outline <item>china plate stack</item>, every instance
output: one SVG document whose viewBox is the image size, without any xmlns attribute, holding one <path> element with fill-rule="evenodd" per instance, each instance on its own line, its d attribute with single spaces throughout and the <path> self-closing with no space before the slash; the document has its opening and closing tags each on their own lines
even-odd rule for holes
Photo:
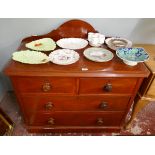
<svg viewBox="0 0 155 155">
<path fill-rule="evenodd" d="M 55 49 L 56 48 L 56 44 L 53 39 L 49 38 L 42 38 L 44 39 L 39 39 L 26 44 L 25 46 L 30 49 L 38 51 L 50 51 Z"/>
<path fill-rule="evenodd" d="M 61 65 L 67 65 L 72 64 L 78 61 L 80 57 L 78 53 L 73 50 L 67 49 L 60 49 L 56 50 L 50 53 L 49 57 L 50 61 L 56 64 Z"/>
<path fill-rule="evenodd" d="M 64 38 L 62 39 L 61 39 L 56 42 L 59 47 L 66 49 L 71 49 L 76 50 L 77 49 L 81 49 L 87 46 L 88 45 L 88 41 L 81 38 Z"/>
<path fill-rule="evenodd" d="M 26 50 L 24 51 L 18 51 L 13 53 L 12 58 L 14 60 L 22 63 L 31 64 L 41 64 L 49 62 L 49 59 L 47 55 L 43 53 L 35 51 Z"/>
</svg>

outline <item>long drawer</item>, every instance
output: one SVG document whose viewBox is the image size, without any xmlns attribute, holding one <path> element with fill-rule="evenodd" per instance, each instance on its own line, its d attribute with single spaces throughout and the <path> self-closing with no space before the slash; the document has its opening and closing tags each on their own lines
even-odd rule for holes
<svg viewBox="0 0 155 155">
<path fill-rule="evenodd" d="M 38 78 L 32 77 L 17 77 L 13 78 L 12 76 L 12 80 L 14 84 L 14 85 L 19 92 L 32 93 L 47 93 L 56 94 L 65 93 L 72 94 L 76 92 L 76 79 L 74 78 L 61 78 L 51 77 L 53 78 L 47 77 L 36 77 Z"/>
<path fill-rule="evenodd" d="M 29 114 L 40 111 L 44 112 L 61 111 L 124 111 L 126 108 L 130 98 L 130 96 L 110 96 L 106 95 L 98 96 L 97 95 L 93 96 L 53 96 L 45 94 L 39 95 L 34 94 L 30 95 L 29 95 L 25 94 L 27 95 L 22 95 L 22 102 L 24 109 L 25 112 Z"/>
<path fill-rule="evenodd" d="M 125 94 L 132 94 L 133 91 L 135 87 L 137 80 L 137 78 L 81 78 L 80 81 L 79 94 L 106 94 L 110 93 Z"/>
<path fill-rule="evenodd" d="M 35 116 L 30 119 L 29 125 L 40 125 L 53 127 L 56 126 L 119 126 L 121 122 L 123 115 L 123 113 L 121 112 L 111 112 L 106 113 L 100 112 L 63 112 L 54 112 L 49 114 L 39 113 Z"/>
</svg>

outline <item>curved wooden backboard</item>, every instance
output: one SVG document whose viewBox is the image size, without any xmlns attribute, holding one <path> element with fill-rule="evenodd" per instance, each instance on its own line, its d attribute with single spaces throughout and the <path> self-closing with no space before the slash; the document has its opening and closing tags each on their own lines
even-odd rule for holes
<svg viewBox="0 0 155 155">
<path fill-rule="evenodd" d="M 62 38 L 68 38 L 72 37 L 79 38 L 87 38 L 88 32 L 96 32 L 96 30 L 88 23 L 84 21 L 80 20 L 70 20 L 66 22 L 61 25 L 55 30 L 53 30 L 47 34 L 39 36 L 33 36 L 23 39 L 22 42 L 28 42 L 34 40 L 43 38 L 48 37 L 54 39 L 56 41 Z"/>
</svg>

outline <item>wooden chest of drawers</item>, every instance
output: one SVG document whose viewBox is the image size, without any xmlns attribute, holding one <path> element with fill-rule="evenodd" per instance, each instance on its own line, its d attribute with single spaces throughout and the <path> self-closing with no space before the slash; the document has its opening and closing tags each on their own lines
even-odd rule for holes
<svg viewBox="0 0 155 155">
<path fill-rule="evenodd" d="M 83 56 L 83 49 L 77 51 L 80 55 L 80 60 L 74 64 L 66 66 L 61 66 L 50 63 L 38 65 L 28 65 L 19 63 L 11 60 L 5 69 L 5 73 L 10 77 L 21 109 L 27 130 L 31 132 L 92 132 L 115 131 L 119 131 L 125 124 L 126 117 L 144 77 L 148 77 L 149 72 L 145 64 L 141 63 L 133 67 L 125 65 L 115 54 L 113 60 L 103 63 L 96 63 L 86 59 Z M 30 37 L 23 40 L 19 49 L 25 49 L 25 43 L 37 39 L 45 37 L 50 37 L 56 40 L 65 36 L 60 36 L 60 28 L 59 28 L 46 35 L 42 36 Z M 73 20 L 66 24 L 64 27 L 71 24 L 73 26 L 78 24 L 81 25 L 85 25 L 85 22 Z M 95 31 L 93 28 L 87 25 L 91 31 Z M 72 32 L 72 33 L 73 38 L 78 36 Z M 107 48 L 104 44 L 103 48 Z M 83 70 L 83 68 L 87 68 L 87 70 Z"/>
</svg>

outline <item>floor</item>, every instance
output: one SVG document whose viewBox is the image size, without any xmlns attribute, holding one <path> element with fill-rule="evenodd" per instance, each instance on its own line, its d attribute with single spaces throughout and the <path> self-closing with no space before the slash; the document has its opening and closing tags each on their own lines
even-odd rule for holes
<svg viewBox="0 0 155 155">
<path fill-rule="evenodd" d="M 50 133 L 42 134 L 28 133 L 24 127 L 23 124 L 23 122 L 18 105 L 15 97 L 13 93 L 11 92 L 7 94 L 1 103 L 0 106 L 10 117 L 15 123 L 15 127 L 13 132 L 12 135 L 15 136 L 60 136 L 58 135 L 63 136 L 107 136 L 111 135 L 113 136 L 120 135 L 124 136 L 129 135 L 155 135 L 155 102 L 151 102 L 145 106 L 139 111 L 136 111 L 133 116 L 135 116 L 130 120 L 132 120 L 128 126 L 126 127 L 128 128 L 123 130 L 119 133 L 92 133 L 94 134 L 86 133 L 67 133 L 63 134 L 57 133 Z"/>
</svg>

